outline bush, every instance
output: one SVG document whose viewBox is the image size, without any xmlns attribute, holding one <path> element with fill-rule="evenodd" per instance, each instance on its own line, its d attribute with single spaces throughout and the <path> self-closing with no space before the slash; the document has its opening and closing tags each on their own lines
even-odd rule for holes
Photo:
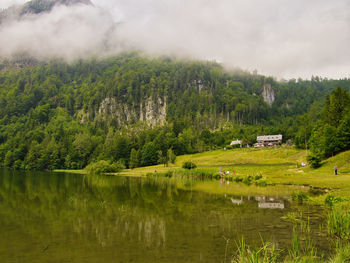
<svg viewBox="0 0 350 263">
<path fill-rule="evenodd" d="M 195 164 L 191 162 L 184 162 L 182 166 L 182 168 L 187 169 L 195 169 L 197 167 L 196 164 Z"/>
<path fill-rule="evenodd" d="M 259 175 L 255 175 L 254 179 L 257 180 L 259 180 L 263 177 L 260 173 Z"/>
<path fill-rule="evenodd" d="M 255 183 L 256 186 L 264 187 L 268 185 L 268 184 L 267 180 L 260 180 L 256 182 Z"/>
<path fill-rule="evenodd" d="M 237 176 L 233 179 L 237 182 L 242 182 L 243 180 L 243 178 L 239 176 Z"/>
<path fill-rule="evenodd" d="M 111 163 L 104 160 L 100 160 L 100 161 L 92 163 L 85 167 L 85 169 L 89 174 L 93 174 L 112 173 L 119 172 L 126 167 L 120 162 L 115 163 Z"/>
<path fill-rule="evenodd" d="M 319 155 L 311 154 L 307 156 L 307 160 L 311 168 L 317 168 L 321 166 L 321 157 Z"/>
<path fill-rule="evenodd" d="M 248 185 L 252 184 L 253 180 L 254 182 L 254 177 L 250 175 L 249 175 L 245 177 L 244 176 L 243 183 Z"/>
<path fill-rule="evenodd" d="M 331 194 L 330 194 L 326 197 L 325 202 L 325 204 L 331 207 L 336 203 L 344 201 L 344 199 L 340 197 L 337 197 Z"/>
<path fill-rule="evenodd" d="M 298 193 L 293 193 L 292 196 L 292 200 L 297 201 L 301 203 L 304 201 L 308 201 L 309 199 L 309 198 L 304 192 L 300 192 Z"/>
</svg>

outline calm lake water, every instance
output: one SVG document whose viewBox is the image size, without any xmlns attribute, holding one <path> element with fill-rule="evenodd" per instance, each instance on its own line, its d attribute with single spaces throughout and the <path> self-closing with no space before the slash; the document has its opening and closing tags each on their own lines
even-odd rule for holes
<svg viewBox="0 0 350 263">
<path fill-rule="evenodd" d="M 287 196 L 237 196 L 232 193 L 226 194 L 211 194 L 193 190 L 192 185 L 202 182 L 181 183 L 171 179 L 89 176 L 40 172 L 30 173 L 0 170 L 0 263 L 16 262 L 128 262 L 225 262 L 229 261 L 237 248 L 237 244 L 243 236 L 248 245 L 261 246 L 261 239 L 272 242 L 280 249 L 287 251 L 291 243 L 293 226 L 292 222 L 285 218 L 288 213 L 302 211 L 304 217 L 309 219 L 316 245 L 319 251 L 327 251 L 328 243 L 321 227 L 324 222 L 324 211 L 318 206 L 303 206 L 291 201 Z M 223 182 L 211 181 L 216 186 Z"/>
</svg>

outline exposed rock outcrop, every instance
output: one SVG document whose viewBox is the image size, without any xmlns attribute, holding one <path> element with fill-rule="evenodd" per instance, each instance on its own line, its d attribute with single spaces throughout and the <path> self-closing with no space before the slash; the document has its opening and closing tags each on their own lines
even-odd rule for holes
<svg viewBox="0 0 350 263">
<path fill-rule="evenodd" d="M 166 119 L 166 98 L 158 98 L 156 102 L 150 98 L 145 99 L 144 101 L 140 103 L 139 107 L 131 106 L 125 103 L 118 102 L 116 98 L 107 97 L 102 101 L 98 110 L 97 115 L 98 115 L 105 119 L 108 118 L 112 118 L 116 120 L 116 123 L 120 126 L 124 124 L 128 124 L 137 121 L 145 121 L 152 126 L 160 123 L 164 123 Z"/>
<path fill-rule="evenodd" d="M 275 93 L 271 85 L 272 84 L 264 84 L 263 89 L 262 95 L 265 102 L 269 104 L 271 106 L 275 100 Z"/>
</svg>

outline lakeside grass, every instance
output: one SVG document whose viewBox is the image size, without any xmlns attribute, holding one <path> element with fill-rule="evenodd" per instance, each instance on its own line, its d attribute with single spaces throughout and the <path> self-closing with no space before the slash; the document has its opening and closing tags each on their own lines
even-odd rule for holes
<svg viewBox="0 0 350 263">
<path fill-rule="evenodd" d="M 80 174 L 86 174 L 86 171 L 82 169 L 80 170 L 74 170 L 60 169 L 56 169 L 52 171 L 55 172 L 61 172 L 65 173 Z"/>
<path fill-rule="evenodd" d="M 344 152 L 337 155 L 322 162 L 322 166 L 316 170 L 308 167 L 301 167 L 302 162 L 306 163 L 307 151 L 295 149 L 294 147 L 280 147 L 278 148 L 266 148 L 262 149 L 246 148 L 241 148 L 229 150 L 217 150 L 194 154 L 178 156 L 174 164 L 170 164 L 166 167 L 163 165 L 158 165 L 125 170 L 117 174 L 120 176 L 145 176 L 148 174 L 164 174 L 171 171 L 179 174 L 188 172 L 181 168 L 183 163 L 187 161 L 193 161 L 197 166 L 196 173 L 202 172 L 208 174 L 218 174 L 221 168 L 225 171 L 230 171 L 230 177 L 235 170 L 235 176 L 262 175 L 269 184 L 277 184 L 274 191 L 272 187 L 265 188 L 261 187 L 249 186 L 249 191 L 242 183 L 236 189 L 238 194 L 251 194 L 252 189 L 255 194 L 276 193 L 284 192 L 282 185 L 310 185 L 310 186 L 330 189 L 333 194 L 341 197 L 350 198 L 350 151 Z M 210 186 L 204 182 L 194 185 L 194 190 L 210 192 L 223 192 L 222 188 Z M 85 170 L 55 170 L 55 172 L 63 172 L 84 174 Z M 313 198 L 317 202 L 324 202 L 324 196 Z M 335 177 L 333 169 L 335 165 L 338 167 L 339 174 Z"/>
<path fill-rule="evenodd" d="M 263 149 L 243 148 L 228 150 L 218 150 L 188 155 L 178 156 L 174 164 L 164 167 L 164 165 L 158 165 L 125 170 L 118 174 L 126 176 L 141 176 L 152 173 L 165 173 L 169 171 L 180 171 L 183 162 L 190 161 L 194 162 L 198 168 L 195 170 L 214 174 L 219 172 L 221 168 L 226 171 L 230 171 L 230 175 L 234 170 L 236 176 L 246 176 L 260 174 L 271 184 L 302 185 L 331 189 L 333 193 L 342 197 L 350 198 L 350 151 L 344 152 L 337 155 L 322 162 L 322 166 L 316 170 L 308 167 L 301 167 L 302 162 L 306 163 L 307 150 L 300 150 L 290 147 L 280 147 L 278 148 L 267 148 Z M 335 165 L 338 167 L 339 174 L 335 177 L 333 169 Z M 203 186 L 197 190 L 209 191 L 209 187 Z"/>
</svg>

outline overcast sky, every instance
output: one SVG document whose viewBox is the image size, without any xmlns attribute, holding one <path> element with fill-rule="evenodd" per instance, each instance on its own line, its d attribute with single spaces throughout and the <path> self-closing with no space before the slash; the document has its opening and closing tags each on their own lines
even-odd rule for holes
<svg viewBox="0 0 350 263">
<path fill-rule="evenodd" d="M 64 6 L 56 7 L 48 14 L 27 17 L 20 21 L 13 21 L 3 24 L 0 28 L 0 56 L 8 57 L 19 51 L 26 51 L 40 58 L 55 57 L 62 57 L 69 60 L 91 56 L 105 55 L 133 49 L 140 50 L 152 55 L 174 55 L 178 57 L 219 61 L 228 68 L 239 67 L 250 71 L 257 69 L 259 73 L 284 78 L 309 78 L 313 75 L 331 78 L 350 77 L 350 1 L 346 0 L 293 0 L 156 0 L 92 0 L 94 6 L 79 5 L 68 7 Z M 13 3 L 26 2 L 22 0 L 0 0 L 0 8 L 4 8 Z"/>
</svg>

